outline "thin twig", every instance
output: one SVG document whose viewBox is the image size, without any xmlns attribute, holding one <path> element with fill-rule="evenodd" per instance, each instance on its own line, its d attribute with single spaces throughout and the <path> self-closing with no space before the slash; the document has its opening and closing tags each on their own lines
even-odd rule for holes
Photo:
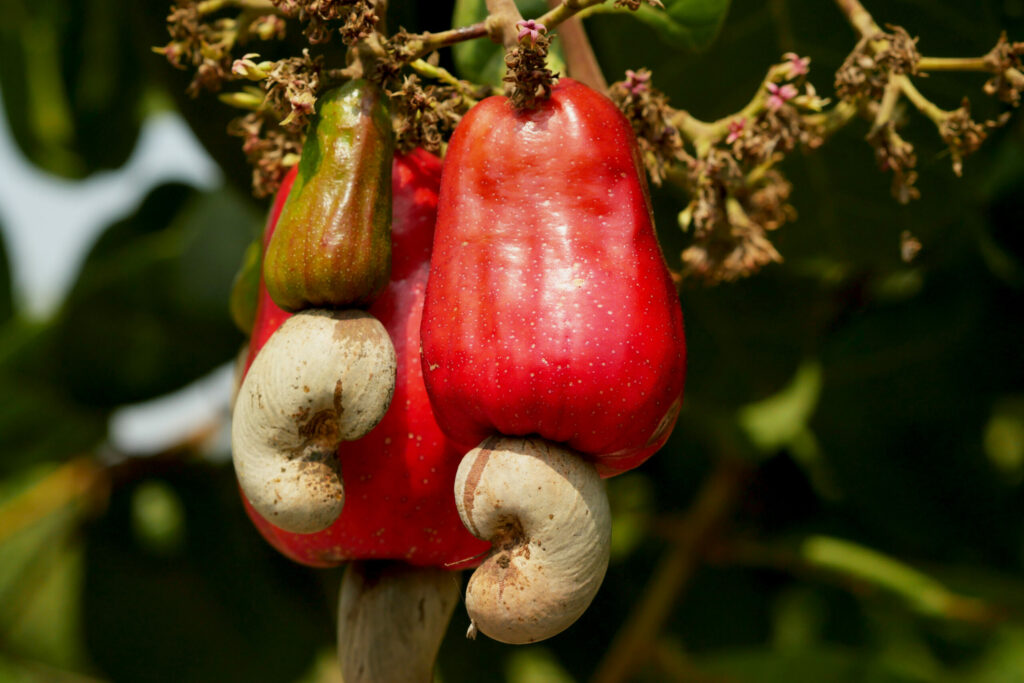
<svg viewBox="0 0 1024 683">
<path fill-rule="evenodd" d="M 901 93 L 901 82 L 894 78 L 889 80 L 886 86 L 873 123 L 871 133 L 875 133 L 891 120 Z"/>
<path fill-rule="evenodd" d="M 871 15 L 858 0 L 836 0 L 836 4 L 846 17 L 849 22 L 858 32 L 863 38 L 869 38 L 882 31 Z"/>
<path fill-rule="evenodd" d="M 942 109 L 929 100 L 921 93 L 907 76 L 902 75 L 892 77 L 895 82 L 907 98 L 920 112 L 924 114 L 937 125 L 941 125 L 948 116 L 948 112 Z"/>
<path fill-rule="evenodd" d="M 518 43 L 518 31 L 516 27 L 516 23 L 523 20 L 522 16 L 513 0 L 485 0 L 489 15 L 485 23 L 491 39 L 507 48 L 515 47 Z"/>
<path fill-rule="evenodd" d="M 559 31 L 559 36 L 565 51 L 568 70 L 571 77 L 588 86 L 601 92 L 607 92 L 608 86 L 585 31 L 581 20 L 577 17 L 573 17 L 563 23 Z M 554 8 L 561 4 L 560 0 L 548 0 L 549 7 Z"/>
<path fill-rule="evenodd" d="M 652 643 L 657 642 L 657 636 L 683 590 L 698 566 L 702 550 L 710 543 L 730 516 L 744 487 L 748 473 L 748 466 L 740 461 L 722 458 L 704 483 L 684 522 L 687 533 L 681 537 L 661 560 L 640 601 L 613 642 L 611 647 L 595 673 L 592 683 L 616 683 L 627 680 Z"/>
<path fill-rule="evenodd" d="M 485 20 L 474 24 L 455 28 L 440 32 L 423 34 L 416 36 L 421 43 L 415 47 L 413 60 L 422 57 L 440 48 L 448 46 L 465 41 L 488 36 L 488 30 Z"/>
<path fill-rule="evenodd" d="M 979 72 L 998 73 L 999 69 L 998 64 L 993 62 L 986 56 L 981 57 L 963 58 L 921 57 L 917 64 L 918 71 L 923 72 L 948 71 L 958 71 Z"/>
<path fill-rule="evenodd" d="M 565 0 L 537 19 L 537 22 L 542 24 L 550 30 L 572 17 L 581 11 L 591 7 L 603 4 L 606 0 Z"/>
<path fill-rule="evenodd" d="M 820 536 L 809 537 L 795 547 L 791 544 L 771 544 L 753 541 L 732 539 L 708 551 L 707 561 L 714 564 L 773 569 L 793 575 L 807 581 L 825 582 L 859 596 L 872 595 L 883 592 L 900 597 L 914 610 L 924 615 L 982 626 L 997 626 L 1013 615 L 1007 607 L 994 605 L 981 599 L 952 592 L 941 583 L 903 563 L 871 549 L 843 540 Z"/>
</svg>

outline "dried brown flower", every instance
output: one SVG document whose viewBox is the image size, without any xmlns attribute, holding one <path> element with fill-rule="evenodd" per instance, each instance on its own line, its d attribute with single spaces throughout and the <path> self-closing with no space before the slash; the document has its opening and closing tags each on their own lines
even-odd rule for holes
<svg viewBox="0 0 1024 683">
<path fill-rule="evenodd" d="M 175 49 L 169 50 L 168 58 L 176 67 L 183 68 L 188 64 L 192 63 L 193 56 L 198 52 L 204 37 L 201 27 L 202 23 L 195 0 L 180 0 L 171 6 L 171 10 L 167 18 L 167 27 Z M 187 63 L 181 63 L 181 57 L 187 57 Z"/>
<path fill-rule="evenodd" d="M 1010 43 L 1003 31 L 996 45 L 986 56 L 986 60 L 994 74 L 985 84 L 984 88 L 986 93 L 990 95 L 996 94 L 999 99 L 1016 107 L 1020 104 L 1021 92 L 1024 88 L 1024 77 L 1022 59 L 1024 55 L 1024 43 L 1020 42 Z"/>
<path fill-rule="evenodd" d="M 777 160 L 801 146 L 813 149 L 821 145 L 825 139 L 820 127 L 813 126 L 790 105 L 786 105 L 775 111 L 766 109 L 761 112 L 750 122 L 745 122 L 743 134 L 727 137 L 725 141 L 737 159 L 745 163 L 757 165 L 771 159 Z"/>
<path fill-rule="evenodd" d="M 677 162 L 688 163 L 691 158 L 684 150 L 684 142 L 678 130 L 670 121 L 672 110 L 665 95 L 650 84 L 651 75 L 648 70 L 642 69 L 636 72 L 627 71 L 627 80 L 614 83 L 610 88 L 609 95 L 630 122 L 636 135 L 647 170 L 656 185 L 661 185 L 669 168 Z"/>
<path fill-rule="evenodd" d="M 896 130 L 895 121 L 889 121 L 868 134 L 867 140 L 874 147 L 877 164 L 882 171 L 891 171 L 893 175 L 891 190 L 894 197 L 901 203 L 905 204 L 920 197 L 920 192 L 915 186 L 918 175 L 915 169 L 917 160 L 913 145 L 902 138 Z"/>
<path fill-rule="evenodd" d="M 962 166 L 963 158 L 976 151 L 987 137 L 989 130 L 1005 124 L 1009 117 L 1009 112 L 1005 113 L 997 119 L 980 123 L 973 120 L 970 115 L 970 102 L 964 97 L 960 108 L 948 113 L 939 127 L 939 133 L 951 152 L 954 173 L 958 176 L 962 176 Z"/>
<path fill-rule="evenodd" d="M 375 2 L 371 0 L 357 0 L 351 4 L 343 26 L 340 30 L 343 42 L 348 45 L 352 45 L 370 35 L 375 29 L 380 20 L 375 9 Z"/>
<path fill-rule="evenodd" d="M 291 165 L 297 162 L 302 147 L 303 135 L 301 131 L 283 129 L 263 112 L 253 112 L 231 121 L 228 128 L 229 134 L 243 138 L 242 149 L 253 168 L 252 182 L 254 195 L 260 197 L 271 195 L 276 191 Z"/>
<path fill-rule="evenodd" d="M 694 241 L 681 255 L 683 265 L 682 278 L 697 279 L 709 284 L 736 280 L 753 274 L 765 265 L 783 260 L 765 233 L 795 218 L 795 211 L 788 201 L 792 186 L 777 170 L 769 170 L 756 176 L 746 173 L 728 150 L 713 149 L 706 158 L 695 163 L 687 177 L 694 198 L 684 215 L 693 229 Z"/>
<path fill-rule="evenodd" d="M 394 103 L 393 116 L 397 147 L 404 153 L 419 146 L 436 153 L 440 150 L 444 134 L 452 130 L 468 109 L 472 101 L 461 95 L 455 87 L 436 85 L 422 86 L 417 76 L 411 75 L 405 78 L 400 89 L 390 94 Z"/>
<path fill-rule="evenodd" d="M 336 27 L 345 43 L 351 45 L 369 35 L 374 29 L 379 21 L 376 11 L 374 0 L 272 0 L 275 6 L 285 15 L 297 17 L 306 24 L 304 32 L 311 44 L 317 44 L 329 41 Z"/>
<path fill-rule="evenodd" d="M 279 60 L 262 85 L 267 89 L 266 105 L 278 118 L 282 126 L 295 130 L 304 128 L 310 116 L 314 113 L 316 100 L 321 83 L 322 65 L 322 57 L 311 58 L 307 48 L 301 57 L 295 57 Z"/>
<path fill-rule="evenodd" d="M 552 83 L 556 76 L 546 67 L 546 58 L 550 42 L 548 37 L 538 34 L 535 39 L 522 43 L 505 54 L 506 75 L 502 80 L 508 84 L 507 94 L 512 104 L 517 110 L 533 108 L 542 100 L 546 99 L 550 96 Z"/>
<path fill-rule="evenodd" d="M 900 236 L 900 249 L 901 259 L 906 263 L 912 262 L 920 251 L 922 247 L 921 242 L 908 230 L 903 230 Z"/>
<path fill-rule="evenodd" d="M 912 38 L 904 28 L 889 26 L 890 32 L 881 32 L 861 39 L 836 73 L 835 82 L 836 93 L 840 98 L 850 100 L 880 100 L 887 84 L 892 75 L 915 74 L 920 55 L 916 47 L 917 38 Z"/>
<path fill-rule="evenodd" d="M 230 70 L 231 52 L 236 36 L 236 21 L 229 19 L 219 19 L 211 24 L 202 20 L 196 0 L 180 0 L 173 5 L 167 19 L 167 27 L 172 40 L 165 47 L 157 49 L 176 68 L 184 69 L 190 66 L 196 69 L 195 75 L 187 90 L 190 96 L 195 97 L 203 90 L 217 92 L 225 80 L 231 79 Z"/>
<path fill-rule="evenodd" d="M 619 0 L 615 0 L 614 4 L 616 7 L 623 8 L 633 11 L 637 10 L 644 4 L 645 0 Z M 646 0 L 647 5 L 657 8 L 664 8 L 663 3 L 659 0 Z"/>
</svg>

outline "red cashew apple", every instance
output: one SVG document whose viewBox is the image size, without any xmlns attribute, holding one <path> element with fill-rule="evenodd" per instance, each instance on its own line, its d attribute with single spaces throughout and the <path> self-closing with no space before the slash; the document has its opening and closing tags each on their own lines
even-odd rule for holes
<svg viewBox="0 0 1024 683">
<path fill-rule="evenodd" d="M 453 440 L 471 449 L 459 467 L 455 496 L 463 522 L 476 536 L 493 541 L 493 552 L 470 579 L 465 602 L 474 626 L 495 639 L 515 643 L 538 641 L 569 627 L 592 601 L 607 567 L 610 532 L 607 499 L 600 479 L 637 466 L 665 443 L 678 415 L 684 385 L 685 345 L 681 308 L 654 231 L 649 195 L 637 144 L 629 124 L 608 98 L 570 79 L 561 79 L 549 99 L 533 111 L 515 112 L 505 97 L 491 97 L 476 105 L 455 128 L 444 163 L 437 225 L 422 326 L 422 359 L 426 386 L 440 426 Z"/>
<path fill-rule="evenodd" d="M 346 478 L 346 504 L 336 521 L 323 531 L 307 534 L 286 532 L 263 518 L 243 496 L 248 514 L 259 531 L 276 549 L 297 562 L 316 567 L 331 567 L 350 560 L 401 560 L 389 563 L 355 562 L 347 571 L 343 582 L 339 620 L 339 653 L 347 681 L 429 680 L 436 652 L 459 594 L 458 574 L 452 570 L 475 565 L 490 546 L 465 531 L 450 495 L 462 451 L 446 438 L 436 423 L 425 390 L 419 358 L 419 331 L 436 211 L 441 162 L 422 150 L 394 158 L 393 173 L 392 280 L 368 311 L 384 323 L 396 349 L 397 367 L 394 399 L 380 423 L 364 437 L 337 447 L 337 461 Z M 260 347 L 290 315 L 276 306 L 262 287 L 250 348 L 250 361 L 259 355 Z M 275 229 L 273 212 L 266 231 Z M 283 186 L 276 203 L 277 208 L 287 188 Z"/>
</svg>

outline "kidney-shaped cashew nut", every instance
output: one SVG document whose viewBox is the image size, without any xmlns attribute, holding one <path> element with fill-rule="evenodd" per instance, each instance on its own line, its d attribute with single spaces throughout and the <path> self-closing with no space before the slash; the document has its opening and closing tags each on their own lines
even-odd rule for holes
<svg viewBox="0 0 1024 683">
<path fill-rule="evenodd" d="M 465 603 L 474 627 L 495 640 L 515 644 L 534 642 L 548 638 L 567 628 L 586 610 L 600 586 L 608 565 L 610 548 L 610 511 L 604 485 L 593 465 L 574 452 L 540 439 L 489 437 L 461 460 L 455 483 L 456 504 L 463 522 L 471 533 L 494 544 L 490 555 L 469 579 Z"/>
<path fill-rule="evenodd" d="M 328 527 L 340 514 L 344 500 L 343 484 L 338 471 L 336 452 L 340 441 L 357 439 L 369 432 L 385 414 L 393 396 L 396 367 L 395 350 L 384 326 L 371 315 L 357 310 L 335 311 L 312 309 L 293 315 L 271 336 L 254 360 L 242 384 L 235 404 L 232 428 L 232 453 L 237 476 L 245 496 L 265 519 L 285 531 L 310 534 Z"/>
</svg>

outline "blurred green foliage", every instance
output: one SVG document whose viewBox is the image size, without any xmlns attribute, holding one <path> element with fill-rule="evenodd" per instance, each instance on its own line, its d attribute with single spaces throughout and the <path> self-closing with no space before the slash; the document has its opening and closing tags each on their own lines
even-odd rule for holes
<svg viewBox="0 0 1024 683">
<path fill-rule="evenodd" d="M 1024 117 L 1018 114 L 965 163 L 964 178 L 956 178 L 930 123 L 914 116 L 906 136 L 918 147 L 921 199 L 903 207 L 889 196 L 889 178 L 876 169 L 864 122 L 854 122 L 817 152 L 793 155 L 785 164 L 799 218 L 771 236 L 786 260 L 745 281 L 711 288 L 683 288 L 690 361 L 685 409 L 669 445 L 641 469 L 608 482 L 615 516 L 612 565 L 596 602 L 576 626 L 548 643 L 516 648 L 463 638 L 468 619 L 458 610 L 439 657 L 442 681 L 567 682 L 593 677 L 695 521 L 687 512 L 705 480 L 725 460 L 746 471 L 732 518 L 704 544 L 681 593 L 669 595 L 668 618 L 630 669 L 631 681 L 831 682 L 1024 682 Z M 260 226 L 260 211 L 235 188 L 204 193 L 178 184 L 153 188 L 135 212 L 110 226 L 90 251 L 66 300 L 52 319 L 30 320 L 13 303 L 7 252 L 0 257 L 0 681 L 334 681 L 332 613 L 339 573 L 294 566 L 264 545 L 241 510 L 230 465 L 189 451 L 102 461 L 112 410 L 176 390 L 233 358 L 243 340 L 231 323 L 227 302 L 238 263 Z M 0 76 L 5 112 L 21 151 L 41 169 L 71 178 L 123 164 L 152 101 L 174 102 L 237 189 L 249 181 L 237 140 L 224 135 L 227 112 L 210 96 L 188 101 L 182 75 L 153 53 L 168 8 L 165 0 L 11 0 L 0 23 Z M 811 80 L 823 95 L 856 39 L 832 3 L 815 0 L 679 0 L 662 13 L 593 12 L 585 22 L 599 60 L 611 81 L 628 69 L 649 68 L 674 105 L 709 120 L 735 111 L 749 99 L 768 66 L 789 50 L 812 57 Z M 904 0 L 867 3 L 878 22 L 905 25 L 930 57 L 985 54 L 1001 32 L 1024 39 L 1024 8 L 1010 1 Z M 414 32 L 476 21 L 484 2 L 392 3 L 390 23 Z M 981 75 L 934 74 L 919 85 L 937 104 L 953 109 L 967 93 L 981 117 L 999 111 L 980 91 Z M 674 219 L 687 200 L 677 188 L 653 188 L 660 235 L 671 267 L 688 240 Z M 485 40 L 443 54 L 442 64 L 482 81 L 500 77 L 500 52 Z M 910 265 L 900 260 L 899 237 L 907 229 L 925 246 Z"/>
</svg>

